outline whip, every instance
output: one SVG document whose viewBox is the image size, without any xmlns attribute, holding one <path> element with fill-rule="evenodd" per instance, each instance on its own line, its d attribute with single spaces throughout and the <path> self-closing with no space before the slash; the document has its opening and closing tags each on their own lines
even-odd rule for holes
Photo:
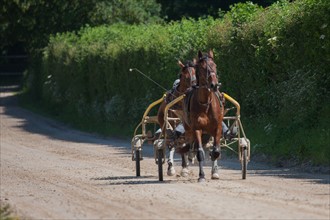
<svg viewBox="0 0 330 220">
<path fill-rule="evenodd" d="M 131 73 L 134 69 L 136 71 L 148 79 L 159 87 L 161 88 L 165 91 L 167 91 L 167 89 L 166 89 L 158 83 L 145 74 L 143 72 L 136 68 L 130 68 L 129 70 Z"/>
</svg>

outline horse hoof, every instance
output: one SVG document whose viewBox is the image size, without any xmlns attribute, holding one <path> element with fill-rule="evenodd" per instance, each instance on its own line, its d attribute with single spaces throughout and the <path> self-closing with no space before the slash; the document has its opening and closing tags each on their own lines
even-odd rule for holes
<svg viewBox="0 0 330 220">
<path fill-rule="evenodd" d="M 200 177 L 198 180 L 199 183 L 202 183 L 206 181 L 204 177 Z"/>
<path fill-rule="evenodd" d="M 174 168 L 175 167 L 172 167 L 168 169 L 167 174 L 169 176 L 174 176 L 176 172 Z"/>
<path fill-rule="evenodd" d="M 211 178 L 214 179 L 219 179 L 220 178 L 218 173 L 213 173 Z"/>
<path fill-rule="evenodd" d="M 183 177 L 187 177 L 189 174 L 189 170 L 187 168 L 183 168 L 181 172 L 181 176 Z"/>
</svg>

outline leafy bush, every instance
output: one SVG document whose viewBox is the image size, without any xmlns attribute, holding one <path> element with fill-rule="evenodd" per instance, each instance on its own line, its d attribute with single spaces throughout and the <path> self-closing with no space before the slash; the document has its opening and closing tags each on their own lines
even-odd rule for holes
<svg viewBox="0 0 330 220">
<path fill-rule="evenodd" d="M 151 25 L 131 25 L 117 24 L 109 27 L 103 26 L 96 28 L 86 27 L 75 33 L 63 33 L 51 37 L 50 43 L 44 52 L 42 66 L 43 92 L 42 90 L 43 99 L 47 101 L 49 105 L 62 107 L 61 111 L 74 108 L 80 116 L 91 115 L 102 117 L 107 121 L 117 123 L 133 121 L 137 121 L 148 104 L 154 99 L 158 99 L 164 91 L 153 84 L 137 72 L 130 72 L 128 68 L 137 68 L 165 87 L 169 87 L 177 76 L 179 69 L 176 63 L 177 59 L 191 59 L 197 52 L 193 48 L 205 48 L 206 42 L 205 35 L 215 22 L 212 18 L 196 20 L 185 19 L 180 22 L 172 22 L 166 26 L 157 24 Z"/>
<path fill-rule="evenodd" d="M 12 208 L 9 204 L 5 204 L 1 203 L 0 206 L 0 219 L 5 220 L 18 220 L 19 218 L 13 214 L 14 212 Z"/>
</svg>

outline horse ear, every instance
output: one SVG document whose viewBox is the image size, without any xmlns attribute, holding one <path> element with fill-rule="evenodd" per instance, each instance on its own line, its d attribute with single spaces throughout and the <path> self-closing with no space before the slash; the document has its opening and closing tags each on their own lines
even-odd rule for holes
<svg viewBox="0 0 330 220">
<path fill-rule="evenodd" d="M 199 50 L 198 53 L 198 57 L 200 60 L 203 56 L 202 52 Z"/>
<path fill-rule="evenodd" d="M 179 60 L 178 61 L 178 65 L 182 68 L 184 68 L 184 64 Z"/>
<path fill-rule="evenodd" d="M 214 59 L 214 57 L 213 50 L 211 48 L 208 54 L 210 58 Z"/>
</svg>

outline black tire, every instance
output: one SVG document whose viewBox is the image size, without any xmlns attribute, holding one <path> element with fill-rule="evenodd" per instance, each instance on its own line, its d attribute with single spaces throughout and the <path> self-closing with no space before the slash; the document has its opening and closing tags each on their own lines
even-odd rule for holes
<svg viewBox="0 0 330 220">
<path fill-rule="evenodd" d="M 140 175 L 140 150 L 136 150 L 135 153 L 136 168 L 136 176 L 139 177 Z"/>
<path fill-rule="evenodd" d="M 163 151 L 164 150 L 160 149 L 158 151 L 158 169 L 159 181 L 163 181 L 163 162 L 162 164 L 163 156 Z"/>
<path fill-rule="evenodd" d="M 245 146 L 242 150 L 242 179 L 246 179 L 247 167 L 247 149 Z"/>
</svg>

